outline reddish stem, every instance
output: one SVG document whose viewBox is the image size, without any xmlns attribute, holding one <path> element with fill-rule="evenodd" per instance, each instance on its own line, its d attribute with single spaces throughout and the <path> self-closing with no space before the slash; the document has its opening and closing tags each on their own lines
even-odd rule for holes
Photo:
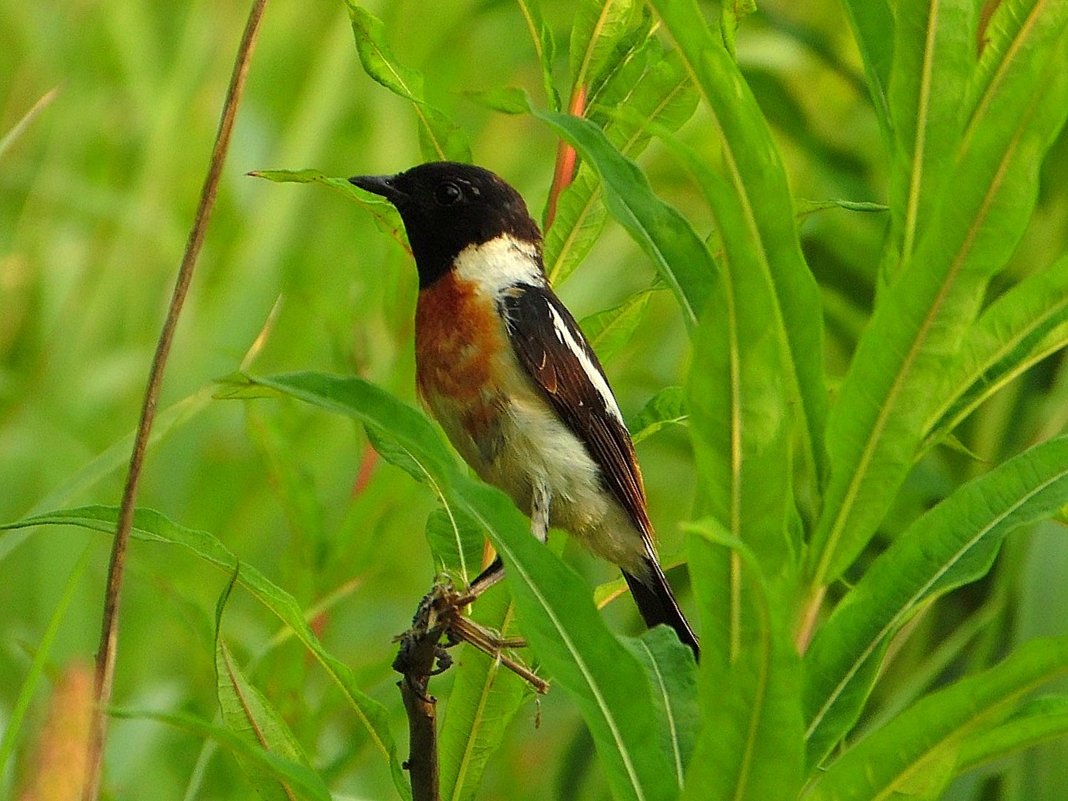
<svg viewBox="0 0 1068 801">
<path fill-rule="evenodd" d="M 577 152 L 569 143 L 561 139 L 558 146 L 554 175 L 546 211 L 544 228 L 548 230 L 555 219 L 559 197 L 563 191 L 574 179 L 577 166 Z M 585 86 L 577 86 L 569 103 L 568 112 L 572 115 L 580 118 L 584 116 L 587 91 Z"/>
</svg>

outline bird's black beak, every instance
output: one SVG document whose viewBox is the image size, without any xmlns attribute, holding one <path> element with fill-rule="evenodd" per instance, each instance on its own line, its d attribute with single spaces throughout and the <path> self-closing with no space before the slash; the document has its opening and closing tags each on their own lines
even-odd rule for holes
<svg viewBox="0 0 1068 801">
<path fill-rule="evenodd" d="M 374 194 L 382 196 L 394 204 L 406 197 L 405 193 L 399 190 L 395 183 L 396 176 L 388 175 L 370 175 L 366 176 L 355 176 L 348 178 L 349 182 L 358 187 Z"/>
</svg>

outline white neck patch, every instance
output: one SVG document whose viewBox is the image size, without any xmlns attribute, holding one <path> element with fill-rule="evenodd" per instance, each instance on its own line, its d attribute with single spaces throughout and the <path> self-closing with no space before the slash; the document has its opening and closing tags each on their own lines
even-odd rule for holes
<svg viewBox="0 0 1068 801">
<path fill-rule="evenodd" d="M 484 293 L 494 298 L 507 288 L 522 283 L 541 287 L 546 284 L 537 249 L 533 243 L 517 239 L 508 234 L 503 234 L 484 243 L 467 247 L 456 258 L 454 264 L 454 274 L 461 280 L 474 284 Z"/>
</svg>

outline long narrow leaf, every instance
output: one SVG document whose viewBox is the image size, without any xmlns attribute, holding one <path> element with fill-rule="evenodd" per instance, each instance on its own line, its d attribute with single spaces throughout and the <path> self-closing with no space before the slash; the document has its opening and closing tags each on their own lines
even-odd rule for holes
<svg viewBox="0 0 1068 801">
<path fill-rule="evenodd" d="M 617 151 L 598 127 L 589 121 L 566 115 L 532 108 L 532 113 L 552 127 L 572 144 L 598 171 L 604 188 L 606 204 L 613 215 L 654 262 L 661 276 L 674 293 L 683 311 L 683 318 L 690 328 L 696 324 L 699 312 L 703 307 L 716 271 L 711 255 L 688 221 L 673 207 L 658 198 L 637 166 Z"/>
<path fill-rule="evenodd" d="M 592 347 L 602 363 L 608 363 L 629 342 L 643 320 L 648 303 L 655 290 L 650 289 L 634 293 L 617 306 L 583 319 L 580 324 Z"/>
<path fill-rule="evenodd" d="M 686 403 L 685 388 L 677 386 L 669 386 L 662 389 L 648 401 L 629 426 L 635 444 L 654 434 L 669 425 L 687 425 L 689 420 L 689 411 Z"/>
<path fill-rule="evenodd" d="M 706 25 L 694 0 L 654 0 L 654 5 L 680 49 L 687 68 L 709 111 L 722 152 L 722 190 L 709 199 L 721 224 L 717 227 L 731 258 L 740 268 L 754 258 L 764 279 L 771 284 L 776 298 L 767 321 L 782 351 L 783 382 L 791 401 L 799 407 L 801 451 L 812 484 L 823 469 L 822 443 L 826 402 L 822 357 L 822 323 L 817 285 L 802 256 L 790 193 L 782 163 L 763 115 L 735 64 Z"/>
<path fill-rule="evenodd" d="M 697 669 L 688 649 L 679 642 L 676 635 L 667 627 L 659 626 L 643 633 L 640 637 L 624 640 L 624 644 L 636 655 L 652 680 L 654 703 L 663 718 L 660 728 L 665 737 L 665 746 L 672 758 L 678 788 L 682 791 L 686 770 L 695 746 L 700 720 L 697 692 Z"/>
<path fill-rule="evenodd" d="M 1019 751 L 1068 734 L 1068 696 L 1057 695 L 1037 698 L 1026 704 L 1009 719 L 996 728 L 978 732 L 962 744 L 958 761 L 961 772 L 996 761 Z"/>
<path fill-rule="evenodd" d="M 250 684 L 221 638 L 217 643 L 216 657 L 217 687 L 223 720 L 231 731 L 263 750 L 311 770 L 311 766 L 281 716 L 259 690 Z M 292 788 L 285 781 L 264 768 L 260 763 L 247 760 L 243 755 L 237 758 L 257 791 L 264 799 L 293 799 L 295 795 Z"/>
<path fill-rule="evenodd" d="M 450 160 L 471 162 L 471 150 L 465 133 L 439 110 L 426 103 L 423 92 L 423 76 L 416 71 L 401 65 L 391 51 L 386 41 L 383 22 L 351 0 L 346 0 L 360 61 L 366 73 L 378 83 L 411 102 L 417 116 L 423 155 L 426 160 Z"/>
<path fill-rule="evenodd" d="M 844 0 L 843 4 L 864 62 L 865 73 L 876 114 L 888 143 L 892 135 L 892 127 L 887 99 L 889 76 L 893 52 L 894 24 L 889 2 L 885 0 Z"/>
<path fill-rule="evenodd" d="M 1006 535 L 1021 526 L 1050 516 L 1068 500 L 1068 438 L 1059 438 L 1031 449 L 967 484 L 914 523 L 875 561 L 819 631 L 806 657 L 808 683 L 805 690 L 810 762 L 817 765 L 853 724 L 866 697 L 880 656 L 888 641 L 923 603 L 985 574 Z"/>
<path fill-rule="evenodd" d="M 618 799 L 672 799 L 676 793 L 661 779 L 671 771 L 671 762 L 660 733 L 660 721 L 651 697 L 651 682 L 634 656 L 606 628 L 583 581 L 529 533 L 529 524 L 502 493 L 468 478 L 448 452 L 441 436 L 423 416 L 383 391 L 359 379 L 307 373 L 251 378 L 254 383 L 281 391 L 324 408 L 353 417 L 405 449 L 409 458 L 426 469 L 425 480 L 434 488 L 447 506 L 458 508 L 480 524 L 504 560 L 523 633 L 555 681 L 567 691 L 581 711 L 592 734 L 609 783 Z"/>
<path fill-rule="evenodd" d="M 573 87 L 585 87 L 592 83 L 604 70 L 608 62 L 621 50 L 628 51 L 627 40 L 633 37 L 640 22 L 642 3 L 631 0 L 576 0 L 570 43 L 569 63 Z"/>
<path fill-rule="evenodd" d="M 969 332 L 959 357 L 948 366 L 943 379 L 944 390 L 937 393 L 943 403 L 933 411 L 924 428 L 930 431 L 927 444 L 932 444 L 948 434 L 968 414 L 1005 384 L 1039 359 L 1068 344 L 1068 327 L 1063 325 L 1068 319 L 1068 255 L 1047 269 L 1026 279 L 1000 297 L 983 313 Z"/>
<path fill-rule="evenodd" d="M 541 67 L 543 84 L 549 106 L 554 110 L 560 110 L 560 98 L 554 84 L 552 74 L 555 52 L 555 43 L 550 26 L 543 19 L 540 8 L 540 3 L 536 0 L 517 0 L 517 4 L 530 32 L 531 38 Z"/>
<path fill-rule="evenodd" d="M 216 605 L 215 626 L 215 649 L 216 689 L 222 718 L 228 729 L 254 746 L 311 770 L 311 766 L 304 752 L 282 717 L 261 692 L 249 682 L 243 671 L 234 659 L 222 636 L 222 623 L 225 607 L 240 571 L 239 567 Z M 292 800 L 295 796 L 293 788 L 261 763 L 236 754 L 239 763 L 260 796 L 266 799 Z"/>
<path fill-rule="evenodd" d="M 767 576 L 779 581 L 800 544 L 792 541 L 798 531 L 792 524 L 797 514 L 792 495 L 792 399 L 782 378 L 788 356 L 783 330 L 770 321 L 781 320 L 771 274 L 744 234 L 747 228 L 737 206 L 717 199 L 730 193 L 725 181 L 690 157 L 688 161 L 717 215 L 717 224 L 724 242 L 721 280 L 715 285 L 695 341 L 686 399 L 691 418 L 691 431 L 701 479 L 701 493 L 708 503 L 701 510 L 716 516 L 728 531 L 756 553 Z M 724 615 L 731 616 L 730 604 L 723 604 Z"/>
<path fill-rule="evenodd" d="M 894 154 L 890 185 L 893 233 L 899 258 L 907 259 L 913 250 L 924 223 L 930 223 L 932 209 L 952 165 L 952 157 L 964 122 L 961 102 L 975 63 L 976 8 L 973 0 L 905 0 L 897 4 L 893 63 L 890 74 L 889 105 L 894 131 Z"/>
<path fill-rule="evenodd" d="M 982 673 L 962 680 L 919 701 L 887 725 L 858 743 L 816 778 L 804 797 L 808 801 L 881 801 L 902 796 L 914 783 L 923 782 L 925 773 L 942 765 L 955 763 L 961 743 L 1009 715 L 1026 694 L 1068 671 L 1068 638 L 1050 638 L 1030 641 L 996 666 Z"/>
<path fill-rule="evenodd" d="M 648 39 L 630 61 L 610 78 L 589 101 L 597 103 L 587 110 L 589 118 L 601 126 L 606 136 L 619 151 L 633 160 L 644 150 L 652 135 L 652 125 L 673 132 L 693 115 L 697 99 L 688 76 L 674 53 L 665 54 L 658 38 Z M 574 180 L 560 197 L 553 224 L 546 232 L 544 254 L 547 272 L 552 283 L 559 283 L 568 277 L 587 254 L 602 230 L 607 215 L 597 173 L 583 164 Z M 606 113 L 604 109 L 614 110 L 624 108 L 627 115 Z"/>
<path fill-rule="evenodd" d="M 760 801 L 795 798 L 802 782 L 801 710 L 798 661 L 787 626 L 786 609 L 763 576 L 759 561 L 743 542 L 723 531 L 715 521 L 700 521 L 691 528 L 690 548 L 696 590 L 704 614 L 710 601 L 718 606 L 731 596 L 737 633 L 725 647 L 722 638 L 704 638 L 699 678 L 702 718 L 705 722 L 687 776 L 685 801 Z M 703 567 L 718 564 L 730 572 L 730 578 L 719 568 L 710 571 L 730 586 L 723 595 L 711 591 Z"/>
<path fill-rule="evenodd" d="M 983 98 L 958 150 L 952 186 L 945 186 L 934 223 L 894 282 L 880 297 L 873 319 L 861 339 L 827 426 L 827 448 L 833 467 L 824 499 L 824 512 L 810 550 L 810 569 L 817 587 L 839 576 L 868 542 L 908 472 L 927 432 L 922 427 L 942 400 L 937 396 L 948 359 L 956 357 L 962 338 L 978 312 L 987 281 L 1005 263 L 1021 234 L 1034 205 L 1038 166 L 1055 133 L 1062 128 L 1068 107 L 1068 71 L 1064 70 L 1068 35 L 1064 35 L 1068 5 L 1051 3 L 1030 28 L 1029 47 L 1018 53 L 1002 79 L 991 83 L 991 102 Z"/>
<path fill-rule="evenodd" d="M 485 768 L 502 742 L 506 728 L 523 704 L 532 694 L 519 677 L 502 667 L 501 662 L 466 646 L 455 667 L 456 676 L 442 719 L 438 736 L 441 798 L 447 801 L 468 801 L 476 796 Z M 494 593 L 480 599 L 473 611 L 473 618 L 480 624 L 505 633 L 514 615 L 514 608 L 507 593 Z"/>
<path fill-rule="evenodd" d="M 470 485 L 462 496 L 481 517 L 506 565 L 523 632 L 556 683 L 565 688 L 582 713 L 591 733 L 616 799 L 673 799 L 677 795 L 675 785 L 663 780 L 672 773 L 672 762 L 664 746 L 650 682 L 637 660 L 606 628 L 582 580 L 547 548 L 532 538 L 508 499 L 484 485 Z"/>
</svg>

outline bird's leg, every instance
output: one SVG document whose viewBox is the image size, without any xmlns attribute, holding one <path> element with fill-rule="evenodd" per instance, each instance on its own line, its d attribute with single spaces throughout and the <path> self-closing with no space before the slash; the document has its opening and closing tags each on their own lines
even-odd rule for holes
<svg viewBox="0 0 1068 801">
<path fill-rule="evenodd" d="M 504 566 L 500 556 L 498 554 L 494 559 L 489 566 L 482 571 L 470 584 L 467 595 L 472 601 L 488 589 L 504 578 Z"/>
<path fill-rule="evenodd" d="M 538 483 L 533 487 L 531 506 L 531 532 L 542 543 L 547 542 L 549 526 L 549 514 L 551 502 L 551 496 L 547 486 L 543 483 Z M 468 592 L 464 597 L 465 602 L 469 603 L 504 578 L 504 565 L 499 555 L 470 583 Z"/>
<path fill-rule="evenodd" d="M 531 513 L 531 532 L 542 544 L 546 543 L 548 538 L 551 496 L 548 486 L 543 482 L 535 484 L 532 492 Z"/>
</svg>

